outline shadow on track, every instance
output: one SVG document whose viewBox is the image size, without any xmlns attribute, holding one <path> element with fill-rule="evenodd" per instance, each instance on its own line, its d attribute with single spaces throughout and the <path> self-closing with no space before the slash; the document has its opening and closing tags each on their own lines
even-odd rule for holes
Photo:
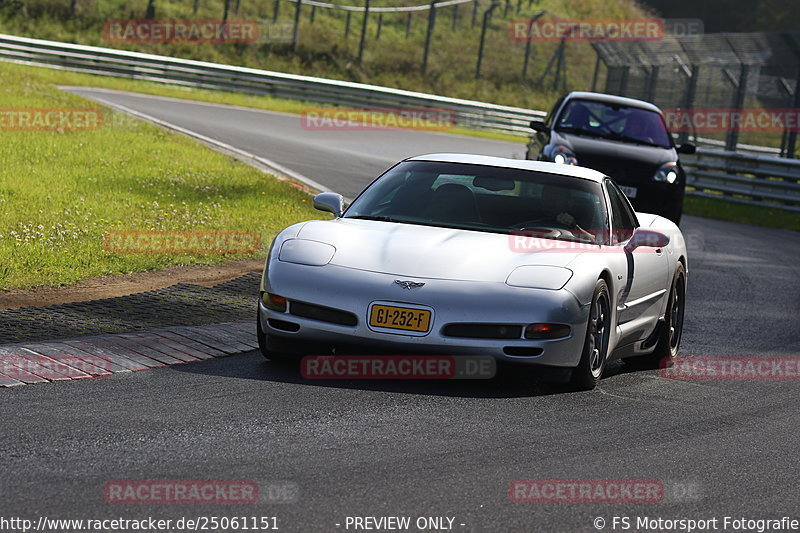
<svg viewBox="0 0 800 533">
<path fill-rule="evenodd" d="M 267 361 L 256 350 L 245 354 L 170 367 L 174 371 L 209 375 L 230 378 L 294 384 L 313 387 L 324 387 L 397 393 L 469 398 L 505 398 L 543 396 L 558 394 L 578 393 L 567 385 L 542 381 L 518 365 L 498 365 L 496 376 L 492 379 L 434 380 L 374 380 L 364 379 L 352 380 L 306 379 L 301 376 L 298 363 L 290 363 Z M 617 375 L 635 371 L 631 367 L 620 362 L 611 362 L 604 380 Z M 593 394 L 592 390 L 583 394 Z"/>
</svg>

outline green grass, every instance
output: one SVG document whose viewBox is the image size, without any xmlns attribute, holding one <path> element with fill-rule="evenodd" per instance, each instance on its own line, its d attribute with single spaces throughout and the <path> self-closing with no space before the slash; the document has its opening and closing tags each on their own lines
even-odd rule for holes
<svg viewBox="0 0 800 533">
<path fill-rule="evenodd" d="M 685 214 L 760 226 L 787 229 L 800 232 L 800 213 L 774 208 L 747 205 L 713 198 L 690 196 L 685 196 L 684 210 Z"/>
<path fill-rule="evenodd" d="M 246 255 L 150 255 L 111 254 L 103 250 L 103 236 L 110 231 L 151 230 L 215 230 L 256 231 L 261 237 L 261 255 L 275 233 L 292 222 L 319 217 L 306 193 L 205 147 L 192 140 L 106 109 L 103 127 L 97 130 L 53 131 L 14 131 L 0 127 L 0 290 L 72 283 L 89 277 L 150 270 L 175 265 L 212 264 Z M 53 84 L 53 73 L 44 70 L 0 63 L 0 97 L 4 108 L 93 108 L 84 100 L 59 90 Z"/>
<path fill-rule="evenodd" d="M 633 0 L 536 0 L 510 3 L 512 9 L 504 17 L 504 3 L 495 11 L 486 38 L 481 80 L 474 80 L 482 14 L 490 3 L 480 2 L 477 25 L 472 26 L 472 8 L 470 4 L 460 6 L 457 22 L 453 27 L 453 7 L 439 8 L 432 38 L 427 72 L 423 74 L 421 68 L 428 14 L 421 11 L 413 15 L 410 36 L 405 35 L 406 14 L 384 14 L 380 39 L 377 35 L 378 14 L 372 13 L 369 20 L 365 53 L 362 61 L 357 60 L 362 15 L 353 14 L 349 37 L 344 37 L 345 13 L 317 8 L 314 23 L 310 21 L 311 7 L 304 6 L 301 16 L 299 46 L 295 52 L 286 43 L 271 42 L 220 44 L 206 43 L 110 43 L 103 40 L 103 24 L 112 19 L 144 18 L 147 2 L 143 0 L 79 0 L 76 16 L 72 19 L 67 0 L 1 0 L 0 5 L 0 32 L 39 38 L 121 48 L 159 54 L 381 85 L 537 109 L 548 107 L 564 90 L 554 86 L 552 73 L 540 84 L 540 79 L 558 46 L 556 42 L 533 42 L 527 76 L 521 76 L 526 43 L 511 41 L 508 31 L 510 21 L 547 10 L 550 15 L 565 18 L 635 18 L 644 16 L 644 10 Z M 587 89 L 591 84 L 596 55 L 590 43 L 567 43 L 566 53 L 567 89 Z M 157 0 L 155 19 L 220 19 L 224 4 L 222 0 L 200 0 L 198 13 L 193 13 L 193 0 Z M 230 18 L 272 22 L 274 1 L 260 2 L 241 0 L 239 11 Z M 294 4 L 281 0 L 278 24 L 292 24 Z M 372 0 L 371 6 L 421 4 L 422 0 Z"/>
</svg>

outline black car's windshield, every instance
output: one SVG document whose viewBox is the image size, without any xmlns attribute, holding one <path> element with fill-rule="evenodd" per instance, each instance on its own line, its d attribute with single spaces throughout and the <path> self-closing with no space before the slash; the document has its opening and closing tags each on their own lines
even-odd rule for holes
<svg viewBox="0 0 800 533">
<path fill-rule="evenodd" d="M 388 222 L 395 222 L 500 233 L 535 231 L 535 235 L 555 239 L 599 243 L 605 226 L 605 220 L 601 188 L 598 183 L 588 180 L 533 171 L 449 162 L 407 161 L 396 166 L 371 185 L 348 209 L 343 217 Z"/>
<path fill-rule="evenodd" d="M 597 101 L 574 99 L 565 106 L 557 120 L 555 130 L 562 132 L 599 137 L 626 142 L 669 148 L 673 145 L 661 116 L 653 111 L 634 107 L 613 105 Z"/>
</svg>

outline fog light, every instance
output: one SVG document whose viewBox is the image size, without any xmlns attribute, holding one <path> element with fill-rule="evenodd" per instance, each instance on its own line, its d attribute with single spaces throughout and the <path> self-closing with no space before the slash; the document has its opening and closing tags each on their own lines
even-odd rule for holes
<svg viewBox="0 0 800 533">
<path fill-rule="evenodd" d="M 287 300 L 283 297 L 275 294 L 269 293 L 262 293 L 262 301 L 267 308 L 279 312 L 285 312 L 287 308 Z"/>
<path fill-rule="evenodd" d="M 528 325 L 525 329 L 525 339 L 551 339 L 565 337 L 569 335 L 571 331 L 570 326 L 562 324 L 538 323 Z"/>
</svg>

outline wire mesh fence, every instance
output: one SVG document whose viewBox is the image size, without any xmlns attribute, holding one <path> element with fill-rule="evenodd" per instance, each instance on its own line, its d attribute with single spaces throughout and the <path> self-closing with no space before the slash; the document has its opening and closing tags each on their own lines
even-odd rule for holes
<svg viewBox="0 0 800 533">
<path fill-rule="evenodd" d="M 795 157 L 800 103 L 800 32 L 725 33 L 671 37 L 655 42 L 593 42 L 599 60 L 605 67 L 605 87 L 605 92 L 652 101 L 665 110 L 675 110 L 675 116 L 686 118 L 685 124 L 679 124 L 677 128 L 681 137 L 734 150 L 743 145 L 759 145 L 771 147 L 785 157 Z"/>
</svg>

